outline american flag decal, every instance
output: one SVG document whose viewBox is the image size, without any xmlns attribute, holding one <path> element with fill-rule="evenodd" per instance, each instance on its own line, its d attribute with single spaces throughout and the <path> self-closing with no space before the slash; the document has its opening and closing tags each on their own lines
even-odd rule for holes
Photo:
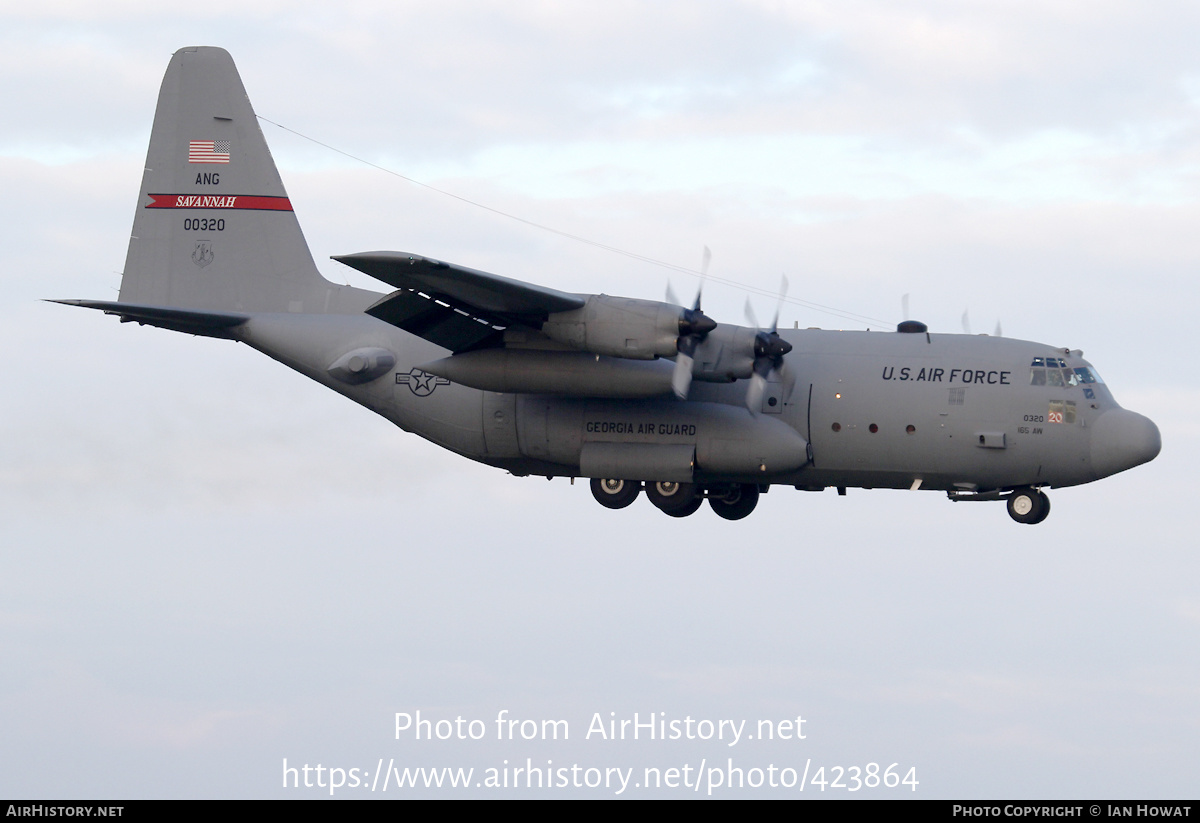
<svg viewBox="0 0 1200 823">
<path fill-rule="evenodd" d="M 230 140 L 225 140 L 210 141 L 189 141 L 188 162 L 193 164 L 198 163 L 208 164 L 213 163 L 226 164 L 230 163 Z"/>
</svg>

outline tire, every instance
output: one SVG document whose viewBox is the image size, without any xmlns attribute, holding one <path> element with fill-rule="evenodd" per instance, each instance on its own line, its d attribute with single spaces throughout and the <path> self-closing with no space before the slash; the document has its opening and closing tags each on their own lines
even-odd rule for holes
<svg viewBox="0 0 1200 823">
<path fill-rule="evenodd" d="M 739 520 L 749 515 L 756 507 L 759 497 L 759 490 L 756 484 L 740 484 L 732 486 L 727 494 L 723 497 L 709 497 L 709 503 L 714 512 L 719 516 L 727 520 Z"/>
<path fill-rule="evenodd" d="M 1043 522 L 1049 515 L 1051 506 L 1049 498 L 1039 490 L 1038 494 L 1042 501 L 1043 507 L 1041 512 L 1038 518 L 1034 524 Z"/>
<path fill-rule="evenodd" d="M 1042 522 L 1049 513 L 1049 499 L 1041 492 L 1032 488 L 1025 487 L 1014 490 L 1007 498 L 1007 507 L 1010 517 L 1018 523 L 1033 525 Z"/>
<path fill-rule="evenodd" d="M 691 502 L 681 508 L 668 511 L 664 509 L 664 513 L 672 517 L 680 518 L 689 516 L 695 513 L 702 506 L 704 499 L 702 496 L 698 495 L 693 498 Z"/>
<path fill-rule="evenodd" d="M 699 489 L 694 484 L 688 483 L 664 482 L 646 482 L 646 495 L 654 505 L 665 513 L 680 516 L 685 516 L 694 512 L 700 506 L 696 501 L 703 501 Z"/>
<path fill-rule="evenodd" d="M 641 489 L 641 482 L 616 479 L 603 479 L 597 478 L 590 481 L 592 493 L 597 502 L 609 509 L 621 509 L 633 504 Z"/>
</svg>

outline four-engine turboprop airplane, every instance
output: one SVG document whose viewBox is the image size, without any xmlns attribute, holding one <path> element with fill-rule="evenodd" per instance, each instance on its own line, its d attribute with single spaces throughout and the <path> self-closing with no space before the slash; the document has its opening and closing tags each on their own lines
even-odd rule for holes
<svg viewBox="0 0 1200 823">
<path fill-rule="evenodd" d="M 241 341 L 382 415 L 401 427 L 468 458 L 521 475 L 588 477 L 596 500 L 614 510 L 629 505 L 642 492 L 669 516 L 690 516 L 705 500 L 726 520 L 746 517 L 769 487 L 937 489 L 957 500 L 1003 500 L 1017 522 L 1038 523 L 1050 510 L 1043 488 L 1087 483 L 1154 459 L 1161 447 L 1155 423 L 1121 407 L 1080 351 L 997 337 L 935 334 L 912 320 L 889 332 L 759 329 L 714 322 L 695 305 L 568 293 L 406 253 L 366 252 L 334 258 L 396 289 L 385 295 L 325 281 L 314 264 L 232 59 L 223 49 L 194 46 L 174 54 L 162 85 L 118 301 L 63 300 L 137 322 L 189 333 Z"/>
</svg>

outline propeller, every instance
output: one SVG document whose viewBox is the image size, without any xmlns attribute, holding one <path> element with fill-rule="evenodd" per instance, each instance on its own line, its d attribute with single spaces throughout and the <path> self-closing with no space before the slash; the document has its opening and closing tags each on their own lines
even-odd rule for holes
<svg viewBox="0 0 1200 823">
<path fill-rule="evenodd" d="M 770 374 L 774 371 L 786 379 L 784 372 L 784 356 L 792 350 L 793 346 L 778 335 L 777 326 L 781 307 L 786 295 L 788 284 L 786 277 L 782 277 L 779 296 L 774 316 L 769 331 L 763 329 L 758 323 L 749 300 L 746 303 L 746 315 L 750 325 L 758 329 L 754 339 L 754 357 L 753 370 L 746 396 L 746 406 L 753 413 L 760 409 Z"/>
<path fill-rule="evenodd" d="M 690 388 L 694 358 L 696 350 L 710 332 L 716 328 L 718 324 L 701 311 L 701 296 L 711 258 L 711 252 L 706 245 L 703 252 L 700 281 L 692 308 L 686 309 L 681 313 L 679 323 L 679 337 L 677 343 L 678 352 L 672 377 L 672 388 L 678 399 L 686 399 Z M 667 290 L 667 301 L 679 305 L 668 281 Z"/>
<path fill-rule="evenodd" d="M 967 310 L 964 310 L 962 317 L 962 326 L 965 334 L 971 334 L 971 326 Z M 994 337 L 1003 337 L 1002 329 L 1000 320 L 998 318 L 993 334 Z"/>
</svg>

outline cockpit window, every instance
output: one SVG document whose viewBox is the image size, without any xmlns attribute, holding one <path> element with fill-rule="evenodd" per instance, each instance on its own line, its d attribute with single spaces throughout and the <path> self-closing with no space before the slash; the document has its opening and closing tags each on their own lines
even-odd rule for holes
<svg viewBox="0 0 1200 823">
<path fill-rule="evenodd" d="M 1104 382 L 1094 370 L 1089 367 L 1070 368 L 1063 358 L 1051 357 L 1037 357 L 1032 359 L 1030 373 L 1030 386 L 1072 387 Z"/>
</svg>

